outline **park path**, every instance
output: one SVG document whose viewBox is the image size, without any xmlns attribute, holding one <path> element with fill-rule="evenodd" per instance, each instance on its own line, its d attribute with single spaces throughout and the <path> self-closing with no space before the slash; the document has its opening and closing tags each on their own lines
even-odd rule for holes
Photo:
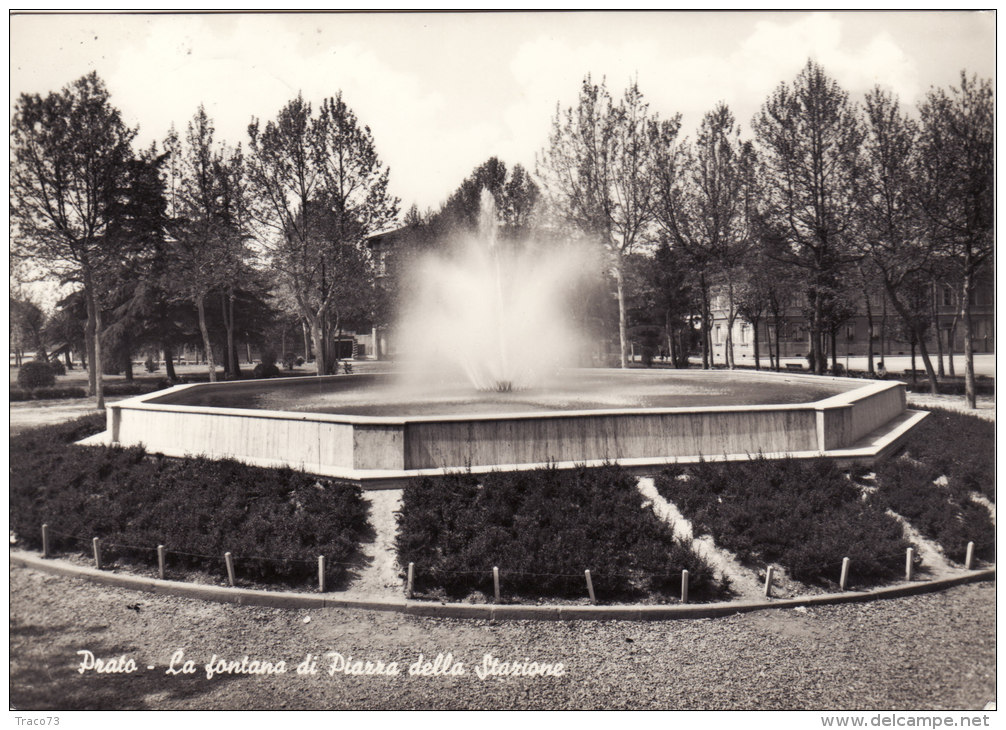
<svg viewBox="0 0 1006 730">
<path fill-rule="evenodd" d="M 404 585 L 399 572 L 395 539 L 397 530 L 396 513 L 401 507 L 402 489 L 364 491 L 363 497 L 369 506 L 369 523 L 374 532 L 374 539 L 362 544 L 360 550 L 364 565 L 340 597 L 367 599 L 401 599 L 404 595 Z"/>
<path fill-rule="evenodd" d="M 650 503 L 657 517 L 670 526 L 675 537 L 690 543 L 697 554 L 710 566 L 729 580 L 731 589 L 743 600 L 764 600 L 763 590 L 754 571 L 742 565 L 733 554 L 716 546 L 710 535 L 695 537 L 691 522 L 685 518 L 675 505 L 662 497 L 656 489 L 653 478 L 645 477 L 638 480 L 637 487 L 640 492 Z"/>
</svg>

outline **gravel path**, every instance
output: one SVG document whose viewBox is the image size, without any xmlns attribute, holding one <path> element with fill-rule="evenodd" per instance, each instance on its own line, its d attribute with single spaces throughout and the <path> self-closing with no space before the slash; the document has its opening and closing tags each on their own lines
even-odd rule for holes
<svg viewBox="0 0 1006 730">
<path fill-rule="evenodd" d="M 395 512 L 401 508 L 402 489 L 363 492 L 363 497 L 369 504 L 369 523 L 374 532 L 374 539 L 361 545 L 361 552 L 367 565 L 353 581 L 343 595 L 353 598 L 400 599 L 404 596 L 404 585 L 399 574 L 395 544 L 395 538 L 397 527 Z"/>
<path fill-rule="evenodd" d="M 970 409 L 966 404 L 963 396 L 951 395 L 935 395 L 920 393 L 907 393 L 907 404 L 913 408 L 932 408 L 936 407 L 956 411 L 995 422 L 995 399 L 990 396 L 979 396 L 976 400 L 976 409 Z"/>
<path fill-rule="evenodd" d="M 981 709 L 995 693 L 995 585 L 975 584 L 910 598 L 797 610 L 766 611 L 717 619 L 656 622 L 498 622 L 433 619 L 339 609 L 287 610 L 220 604 L 144 594 L 21 569 L 11 569 L 11 706 L 18 709 L 327 709 L 490 708 L 584 709 L 595 708 L 891 710 Z M 403 673 L 397 677 L 328 675 L 329 660 L 318 661 L 319 674 L 299 677 L 294 670 L 307 654 L 320 655 L 333 651 L 356 660 L 399 662 Z M 487 653 L 501 660 L 563 662 L 562 677 L 478 677 L 474 671 Z M 288 662 L 288 674 L 271 676 L 227 675 L 206 679 L 204 665 L 215 655 L 240 662 L 242 658 Z M 139 666 L 133 675 L 78 673 L 80 649 L 102 658 L 128 656 Z M 465 666 L 465 676 L 408 676 L 408 667 L 422 653 L 425 661 L 449 653 Z M 179 650 L 196 663 L 194 675 L 165 676 L 173 653 Z"/>
<path fill-rule="evenodd" d="M 942 579 L 960 571 L 949 563 L 939 545 L 935 542 L 925 537 L 902 516 L 889 509 L 885 513 L 898 521 L 902 527 L 904 538 L 912 544 L 918 550 L 918 554 L 922 561 L 922 566 L 926 573 L 927 579 Z"/>
<path fill-rule="evenodd" d="M 736 598 L 743 600 L 762 600 L 765 596 L 755 573 L 741 564 L 732 553 L 716 546 L 711 537 L 707 535 L 696 538 L 691 521 L 684 517 L 675 504 L 664 499 L 656 489 L 653 478 L 645 477 L 638 480 L 637 487 L 641 494 L 650 501 L 657 517 L 670 526 L 674 535 L 685 542 L 690 541 L 692 549 L 717 573 L 727 578 Z"/>
</svg>

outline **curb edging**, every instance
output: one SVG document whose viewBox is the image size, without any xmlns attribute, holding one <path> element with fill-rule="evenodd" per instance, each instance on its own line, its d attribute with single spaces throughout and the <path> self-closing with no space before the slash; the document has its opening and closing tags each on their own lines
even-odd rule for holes
<svg viewBox="0 0 1006 730">
<path fill-rule="evenodd" d="M 394 612 L 412 616 L 496 620 L 659 620 L 712 618 L 760 610 L 841 604 L 902 597 L 932 592 L 962 584 L 995 579 L 995 567 L 969 571 L 949 578 L 897 584 L 868 591 L 852 591 L 763 601 L 729 602 L 702 604 L 584 606 L 560 605 L 501 605 L 421 602 L 404 599 L 374 600 L 318 594 L 278 592 L 221 586 L 197 584 L 116 573 L 46 558 L 20 550 L 10 550 L 10 565 L 38 570 L 50 574 L 84 579 L 100 584 L 164 595 L 218 602 L 278 608 L 338 608 Z"/>
</svg>

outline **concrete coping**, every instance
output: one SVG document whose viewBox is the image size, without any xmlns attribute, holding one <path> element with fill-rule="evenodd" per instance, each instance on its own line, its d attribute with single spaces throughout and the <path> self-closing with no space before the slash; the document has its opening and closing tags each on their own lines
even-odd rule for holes
<svg viewBox="0 0 1006 730">
<path fill-rule="evenodd" d="M 130 398 L 108 406 L 114 419 L 122 409 L 212 415 L 237 416 L 253 418 L 393 427 L 402 427 L 413 424 L 574 418 L 709 413 L 736 413 L 770 411 L 795 411 L 814 412 L 851 408 L 856 400 L 888 390 L 905 387 L 900 381 L 874 381 L 852 378 L 753 371 L 743 375 L 771 379 L 821 382 L 825 380 L 846 383 L 863 383 L 858 387 L 821 400 L 801 403 L 630 408 L 610 408 L 512 413 L 483 413 L 416 416 L 368 416 L 344 414 L 210 406 L 202 406 L 153 402 L 158 399 L 190 389 L 224 386 L 231 387 L 258 387 L 263 383 L 271 383 L 326 382 L 336 379 L 374 378 L 369 374 L 274 379 L 183 384 L 168 389 Z M 737 371 L 694 371 L 704 376 L 714 373 L 714 378 L 735 375 Z M 633 370 L 613 370 L 612 373 L 633 373 Z"/>
<path fill-rule="evenodd" d="M 279 592 L 162 580 L 96 569 L 56 559 L 46 559 L 28 551 L 10 550 L 10 564 L 52 574 L 85 579 L 101 584 L 165 595 L 198 599 L 216 602 L 293 609 L 339 608 L 396 612 L 416 616 L 494 620 L 664 620 L 720 617 L 757 610 L 822 606 L 902 597 L 936 591 L 962 584 L 995 579 L 995 568 L 967 571 L 949 577 L 928 581 L 905 582 L 865 591 L 855 591 L 759 601 L 722 602 L 702 604 L 644 605 L 528 605 L 441 603 L 399 599 L 380 599 L 341 597 L 336 594 Z"/>
</svg>

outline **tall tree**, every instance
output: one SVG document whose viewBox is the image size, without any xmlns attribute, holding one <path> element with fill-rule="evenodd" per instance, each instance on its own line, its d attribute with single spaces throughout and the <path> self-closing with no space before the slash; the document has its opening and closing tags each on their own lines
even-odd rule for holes
<svg viewBox="0 0 1006 730">
<path fill-rule="evenodd" d="M 919 347 L 932 393 L 938 393 L 936 375 L 927 351 L 925 332 L 932 318 L 921 316 L 917 309 L 921 280 L 929 281 L 934 249 L 920 215 L 916 197 L 917 130 L 913 122 L 901 112 L 898 102 L 891 93 L 877 87 L 865 96 L 867 134 L 864 145 L 865 161 L 862 190 L 861 223 L 863 227 L 861 243 L 879 276 L 888 297 L 903 321 L 911 343 Z"/>
<path fill-rule="evenodd" d="M 848 99 L 848 94 L 813 61 L 809 61 L 792 84 L 782 83 L 763 106 L 753 125 L 762 154 L 766 210 L 770 223 L 788 242 L 787 261 L 805 270 L 807 277 L 807 297 L 811 334 L 810 357 L 818 374 L 825 370 L 826 313 L 830 302 L 839 298 L 835 288 L 841 283 L 843 267 L 856 258 L 853 249 L 854 224 L 857 219 L 857 188 L 861 175 L 860 150 L 864 134 L 855 107 Z"/>
<path fill-rule="evenodd" d="M 548 146 L 539 157 L 538 172 L 550 200 L 563 218 L 584 233 L 597 239 L 604 248 L 615 281 L 619 308 L 620 365 L 628 368 L 625 284 L 623 270 L 625 257 L 649 240 L 655 220 L 654 172 L 657 161 L 658 140 L 675 138 L 680 127 L 680 115 L 662 123 L 651 111 L 636 83 L 631 83 L 617 105 L 603 83 L 594 85 L 589 74 L 582 84 L 578 104 L 554 116 Z"/>
<path fill-rule="evenodd" d="M 744 280 L 743 263 L 754 242 L 752 231 L 754 220 L 754 154 L 750 143 L 740 141 L 740 130 L 727 106 L 721 102 L 703 118 L 695 145 L 667 146 L 659 151 L 661 163 L 657 168 L 658 191 L 658 220 L 677 245 L 687 252 L 699 270 L 700 290 L 708 303 L 710 285 L 716 284 L 721 290 L 726 307 L 727 331 L 726 350 L 727 366 L 734 367 L 732 331 L 738 311 L 738 296 Z M 707 337 L 709 313 L 707 304 L 703 309 L 703 333 Z"/>
<path fill-rule="evenodd" d="M 339 313 L 353 303 L 345 300 L 368 288 L 371 277 L 363 240 L 388 226 L 398 214 L 398 200 L 388 193 L 389 170 L 379 160 L 369 128 L 360 125 L 355 115 L 342 100 L 341 94 L 324 102 L 317 117 L 300 95 L 286 105 L 264 128 L 257 119 L 248 126 L 251 140 L 247 171 L 250 186 L 258 200 L 253 212 L 260 225 L 259 239 L 268 252 L 272 266 L 283 276 L 313 336 L 319 376 L 333 369 L 330 336 Z"/>
<path fill-rule="evenodd" d="M 962 71 L 960 87 L 951 87 L 949 92 L 934 89 L 930 91 L 920 108 L 922 130 L 918 171 L 923 188 L 922 203 L 927 219 L 947 256 L 956 262 L 960 277 L 964 332 L 966 399 L 971 408 L 976 407 L 973 331 L 971 316 L 972 299 L 976 280 L 992 257 L 994 246 L 994 96 L 991 80 L 969 77 Z"/>
<path fill-rule="evenodd" d="M 77 282 L 82 286 L 87 304 L 87 339 L 90 393 L 95 396 L 98 408 L 105 408 L 101 372 L 102 276 L 120 240 L 107 234 L 120 209 L 117 203 L 132 156 L 131 144 L 136 132 L 124 125 L 119 111 L 110 104 L 109 92 L 94 72 L 49 95 L 22 94 L 16 103 L 11 124 L 11 169 L 10 180 L 11 212 L 16 253 L 32 258 L 46 267 L 48 274 L 63 281 Z"/>
<path fill-rule="evenodd" d="M 240 153 L 233 152 L 216 142 L 214 126 L 201 104 L 188 125 L 184 142 L 170 132 L 164 146 L 177 163 L 168 166 L 169 179 L 166 186 L 173 194 L 169 208 L 172 220 L 171 233 L 174 244 L 170 260 L 173 277 L 182 296 L 196 307 L 200 332 L 211 383 L 216 380 L 216 366 L 213 346 L 207 322 L 207 308 L 210 296 L 214 291 L 231 285 L 243 258 L 242 244 L 244 237 L 236 207 L 233 178 L 240 173 L 234 169 L 240 162 Z"/>
<path fill-rule="evenodd" d="M 534 211 L 540 195 L 538 186 L 522 166 L 517 164 L 508 172 L 506 165 L 496 157 L 492 157 L 473 171 L 450 196 L 430 223 L 436 234 L 443 236 L 453 229 L 476 230 L 479 224 L 482 190 L 489 190 L 500 218 L 500 233 L 507 238 L 519 238 L 527 235 L 531 229 Z"/>
</svg>

